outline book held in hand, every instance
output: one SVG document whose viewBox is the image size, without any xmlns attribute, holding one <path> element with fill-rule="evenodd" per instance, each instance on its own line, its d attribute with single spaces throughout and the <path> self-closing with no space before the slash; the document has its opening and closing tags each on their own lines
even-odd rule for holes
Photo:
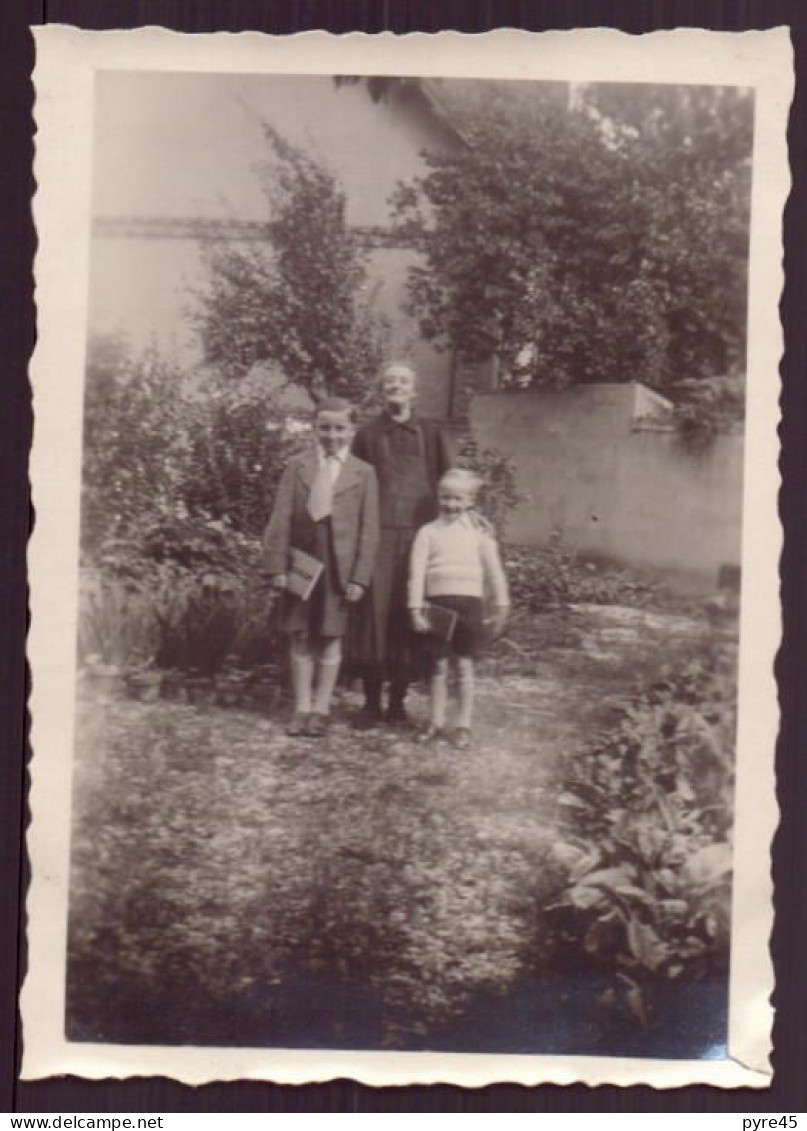
<svg viewBox="0 0 807 1131">
<path fill-rule="evenodd" d="M 458 619 L 457 612 L 435 604 L 426 603 L 423 611 L 429 626 L 429 632 L 438 639 L 446 643 L 451 642 Z"/>
<path fill-rule="evenodd" d="M 289 564 L 287 576 L 287 590 L 303 601 L 308 600 L 323 570 L 323 565 L 319 560 L 296 548 L 292 547 L 289 553 Z"/>
</svg>

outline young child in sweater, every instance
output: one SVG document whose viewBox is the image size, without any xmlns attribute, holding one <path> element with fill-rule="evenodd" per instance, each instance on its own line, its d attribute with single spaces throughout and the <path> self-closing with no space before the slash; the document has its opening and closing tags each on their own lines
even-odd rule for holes
<svg viewBox="0 0 807 1131">
<path fill-rule="evenodd" d="M 430 682 L 430 724 L 423 736 L 424 742 L 444 738 L 450 656 L 456 661 L 459 699 L 454 740 L 459 749 L 470 745 L 474 690 L 474 660 L 484 644 L 483 601 L 487 589 L 491 591 L 495 610 L 494 634 L 502 630 L 509 608 L 508 588 L 492 527 L 473 507 L 480 484 L 479 476 L 469 470 L 453 468 L 440 479 L 438 490 L 439 517 L 418 530 L 411 552 L 408 600 L 414 630 L 420 633 L 429 633 L 429 623 L 425 610 L 427 604 L 438 605 L 457 614 L 457 621 L 451 639 L 446 643 L 435 641 L 435 660 Z"/>
</svg>

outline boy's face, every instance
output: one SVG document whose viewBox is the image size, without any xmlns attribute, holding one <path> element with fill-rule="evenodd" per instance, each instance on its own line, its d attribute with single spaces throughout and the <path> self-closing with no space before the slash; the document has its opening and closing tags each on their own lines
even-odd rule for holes
<svg viewBox="0 0 807 1131">
<path fill-rule="evenodd" d="M 394 411 L 410 406 L 415 399 L 416 389 L 416 379 L 414 373 L 405 366 L 392 366 L 383 374 L 381 385 L 383 398 L 388 407 Z"/>
<path fill-rule="evenodd" d="M 353 435 L 354 429 L 347 412 L 322 411 L 316 416 L 314 424 L 314 433 L 325 454 L 334 454 L 350 444 Z"/>
<path fill-rule="evenodd" d="M 439 487 L 438 494 L 439 509 L 442 516 L 448 518 L 458 517 L 472 505 L 473 499 L 469 491 L 457 486 L 446 485 Z"/>
</svg>

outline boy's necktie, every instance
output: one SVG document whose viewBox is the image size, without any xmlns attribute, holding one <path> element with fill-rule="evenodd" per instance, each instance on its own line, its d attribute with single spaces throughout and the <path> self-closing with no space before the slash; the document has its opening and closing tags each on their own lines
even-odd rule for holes
<svg viewBox="0 0 807 1131">
<path fill-rule="evenodd" d="M 320 465 L 311 487 L 307 505 L 308 512 L 314 523 L 332 514 L 332 504 L 334 480 L 333 472 L 335 456 L 326 456 Z"/>
</svg>

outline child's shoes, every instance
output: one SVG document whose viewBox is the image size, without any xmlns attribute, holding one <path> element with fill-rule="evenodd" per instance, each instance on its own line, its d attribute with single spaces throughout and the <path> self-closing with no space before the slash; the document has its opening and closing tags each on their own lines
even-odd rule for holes
<svg viewBox="0 0 807 1131">
<path fill-rule="evenodd" d="M 471 744 L 471 733 L 469 728 L 463 727 L 458 727 L 454 733 L 454 744 L 457 749 L 468 749 Z"/>
<path fill-rule="evenodd" d="M 436 726 L 432 724 L 418 736 L 418 742 L 422 744 L 431 744 L 439 741 L 445 739 L 446 735 L 444 728 Z"/>
<path fill-rule="evenodd" d="M 329 716 L 321 713 L 311 713 L 307 719 L 307 725 L 304 733 L 310 737 L 324 737 L 328 730 L 330 724 L 330 720 Z"/>
<path fill-rule="evenodd" d="M 383 723 L 383 715 L 380 707 L 375 708 L 365 706 L 354 718 L 352 724 L 353 728 L 358 731 L 368 731 L 377 729 Z"/>
<path fill-rule="evenodd" d="M 295 737 L 308 735 L 309 715 L 305 713 L 295 712 L 286 727 L 286 733 L 290 736 Z"/>
<path fill-rule="evenodd" d="M 410 726 L 410 719 L 403 702 L 390 704 L 385 715 L 385 719 L 388 724 L 393 726 L 405 728 Z"/>
</svg>

